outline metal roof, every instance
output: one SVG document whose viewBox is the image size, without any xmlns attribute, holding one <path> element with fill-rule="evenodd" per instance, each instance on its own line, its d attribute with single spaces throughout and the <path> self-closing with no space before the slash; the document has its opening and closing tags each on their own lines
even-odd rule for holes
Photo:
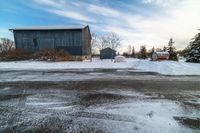
<svg viewBox="0 0 200 133">
<path fill-rule="evenodd" d="M 63 26 L 39 26 L 29 27 L 15 28 L 9 29 L 10 31 L 19 30 L 68 30 L 79 29 L 83 29 L 89 26 L 87 25 L 65 25 Z"/>
<path fill-rule="evenodd" d="M 168 54 L 168 52 L 156 52 L 154 53 L 163 54 Z"/>
<path fill-rule="evenodd" d="M 115 51 L 115 52 L 117 51 L 109 47 L 106 48 L 99 50 L 101 51 L 108 50 Z"/>
</svg>

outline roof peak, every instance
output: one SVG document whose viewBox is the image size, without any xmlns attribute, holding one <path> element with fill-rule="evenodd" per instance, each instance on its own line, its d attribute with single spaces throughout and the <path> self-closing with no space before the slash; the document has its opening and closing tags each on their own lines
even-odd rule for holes
<svg viewBox="0 0 200 133">
<path fill-rule="evenodd" d="M 10 31 L 17 30 L 63 30 L 78 29 L 83 29 L 89 25 L 49 25 L 47 26 L 31 26 L 27 27 L 15 28 L 9 29 Z"/>
</svg>

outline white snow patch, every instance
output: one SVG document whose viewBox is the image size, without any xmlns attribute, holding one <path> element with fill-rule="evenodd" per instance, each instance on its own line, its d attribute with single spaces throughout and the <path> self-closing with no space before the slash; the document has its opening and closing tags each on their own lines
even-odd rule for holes
<svg viewBox="0 0 200 133">
<path fill-rule="evenodd" d="M 86 61 L 74 61 L 58 62 L 54 62 L 36 61 L 24 61 L 6 62 L 0 62 L 0 70 L 43 70 L 54 69 L 54 70 L 61 69 L 86 69 L 84 68 L 90 69 L 94 69 L 92 68 L 99 69 L 97 68 L 101 69 L 105 68 L 106 69 L 121 68 L 125 68 L 129 67 L 130 68 L 132 67 L 130 63 L 129 65 L 130 62 L 116 63 L 110 60 L 106 60 L 95 59 L 94 58 L 92 62 Z"/>
<path fill-rule="evenodd" d="M 26 104 L 26 105 L 35 106 L 39 106 L 52 105 L 65 104 L 67 103 L 65 102 L 29 102 L 27 103 Z"/>
<path fill-rule="evenodd" d="M 2 90 L 5 91 L 12 89 L 9 87 L 6 87 Z"/>
<path fill-rule="evenodd" d="M 66 69 L 71 70 L 69 69 L 78 70 L 76 71 L 83 69 L 124 69 L 125 71 L 150 72 L 156 72 L 165 75 L 200 75 L 200 64 L 194 63 L 187 63 L 183 61 L 175 62 L 177 61 L 163 61 L 155 62 L 147 60 L 130 59 L 126 59 L 126 62 L 115 63 L 111 60 L 107 60 L 93 59 L 93 61 L 92 62 L 86 61 L 81 62 L 79 61 L 57 62 L 53 62 L 35 61 L 25 61 L 5 62 L 0 62 L 0 71 L 9 70 L 62 70 Z M 89 73 L 92 75 L 100 75 L 100 73 Z M 138 70 L 133 70 L 136 69 Z"/>
<path fill-rule="evenodd" d="M 58 107 L 52 107 L 47 109 L 61 110 L 67 110 L 65 109 L 69 110 L 68 109 L 70 110 L 76 107 L 77 106 L 62 106 Z"/>
<path fill-rule="evenodd" d="M 165 75 L 200 75 L 200 64 L 192 63 L 181 62 L 171 61 L 165 61 L 155 62 L 147 60 L 139 60 L 141 61 L 136 61 L 134 67 L 136 69 L 138 69 L 151 72 L 156 72 Z"/>
<path fill-rule="evenodd" d="M 89 73 L 89 75 L 103 75 L 104 73 L 92 72 L 93 73 Z"/>
</svg>

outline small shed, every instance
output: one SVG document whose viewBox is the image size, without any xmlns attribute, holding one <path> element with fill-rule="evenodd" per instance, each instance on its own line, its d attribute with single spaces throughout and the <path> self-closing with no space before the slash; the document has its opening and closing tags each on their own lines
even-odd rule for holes
<svg viewBox="0 0 200 133">
<path fill-rule="evenodd" d="M 151 57 L 153 61 L 162 60 L 168 60 L 169 58 L 169 53 L 167 52 L 155 52 L 151 55 L 153 56 Z"/>
<path fill-rule="evenodd" d="M 108 47 L 109 48 L 107 48 L 100 50 L 100 59 L 114 59 L 116 55 L 116 51 Z"/>
</svg>

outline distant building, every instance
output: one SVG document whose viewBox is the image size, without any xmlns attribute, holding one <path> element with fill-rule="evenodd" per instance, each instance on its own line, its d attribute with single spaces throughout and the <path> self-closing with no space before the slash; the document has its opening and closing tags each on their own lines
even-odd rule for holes
<svg viewBox="0 0 200 133">
<path fill-rule="evenodd" d="M 64 50 L 69 53 L 73 56 L 77 56 L 81 58 L 91 58 L 91 35 L 90 31 L 89 26 L 64 26 L 60 27 L 43 27 L 23 28 L 18 28 L 10 29 L 14 34 L 15 45 L 17 49 L 22 49 L 28 52 L 35 52 L 44 49 L 49 49 Z"/>
<path fill-rule="evenodd" d="M 100 59 L 114 59 L 116 55 L 116 51 L 108 47 L 109 48 L 107 48 L 100 50 Z"/>
<path fill-rule="evenodd" d="M 151 55 L 153 56 L 151 57 L 153 61 L 162 60 L 168 60 L 169 58 L 169 53 L 167 52 L 155 52 Z"/>
</svg>

